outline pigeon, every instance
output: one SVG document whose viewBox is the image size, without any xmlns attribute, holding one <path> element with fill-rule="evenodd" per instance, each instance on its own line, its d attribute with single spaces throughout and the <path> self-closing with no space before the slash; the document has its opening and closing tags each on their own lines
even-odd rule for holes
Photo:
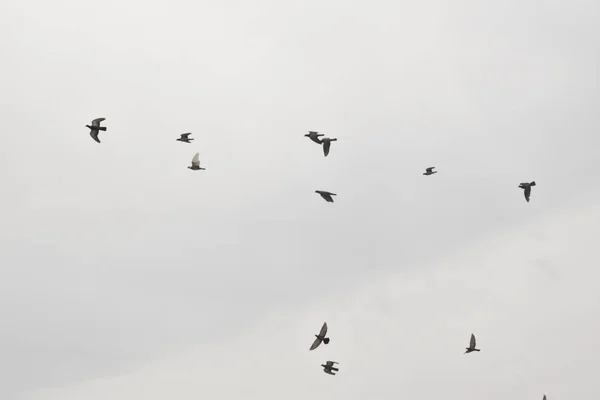
<svg viewBox="0 0 600 400">
<path fill-rule="evenodd" d="M 326 157 L 329 153 L 332 140 L 333 141 L 337 141 L 337 138 L 332 138 L 334 139 L 328 138 L 322 138 L 321 141 L 323 145 L 324 156 Z"/>
<path fill-rule="evenodd" d="M 326 345 L 327 344 L 329 343 L 330 339 L 326 337 L 327 329 L 327 323 L 325 322 L 322 327 L 319 334 L 314 336 L 316 337 L 316 338 L 309 350 L 313 350 L 316 349 L 323 341 Z"/>
<path fill-rule="evenodd" d="M 324 136 L 324 134 L 320 134 L 317 132 L 313 131 L 309 131 L 309 133 L 304 135 L 305 137 L 309 137 L 312 141 L 318 144 L 320 144 L 322 143 L 321 139 L 319 139 L 320 136 Z"/>
<path fill-rule="evenodd" d="M 188 143 L 192 143 L 190 142 L 195 139 L 192 138 L 189 138 L 189 135 L 192 133 L 183 133 L 185 134 L 181 134 L 180 138 L 179 138 L 175 140 Z"/>
<path fill-rule="evenodd" d="M 468 348 L 466 348 L 465 354 L 468 353 L 475 351 L 480 351 L 480 349 L 476 349 L 476 340 L 474 334 L 471 335 L 470 344 Z"/>
<path fill-rule="evenodd" d="M 430 168 L 426 168 L 426 172 L 422 174 L 425 175 L 431 175 L 437 173 L 437 171 L 433 171 L 433 169 L 436 167 L 428 167 Z"/>
<path fill-rule="evenodd" d="M 200 153 L 196 153 L 193 158 L 191 164 L 192 165 L 187 167 L 190 169 L 195 170 L 205 170 L 205 168 L 200 167 L 199 154 Z"/>
<path fill-rule="evenodd" d="M 339 369 L 332 366 L 335 364 L 339 364 L 339 363 L 332 361 L 327 361 L 326 364 L 323 364 L 320 366 L 324 367 L 324 372 L 331 375 L 336 375 L 333 371 L 339 371 Z"/>
<path fill-rule="evenodd" d="M 97 118 L 92 121 L 91 125 L 86 125 L 90 130 L 90 135 L 96 142 L 101 143 L 99 139 L 98 138 L 99 131 L 106 131 L 107 129 L 106 127 L 102 127 L 101 128 L 100 123 L 106 119 L 104 118 Z"/>
<path fill-rule="evenodd" d="M 315 192 L 319 194 L 320 194 L 320 196 L 328 202 L 334 202 L 332 196 L 336 196 L 337 194 L 332 193 L 325 191 L 316 190 Z"/>
<path fill-rule="evenodd" d="M 520 183 L 518 187 L 524 189 L 524 195 L 527 202 L 529 202 L 530 201 L 531 187 L 536 185 L 535 181 L 533 181 L 529 183 Z"/>
</svg>

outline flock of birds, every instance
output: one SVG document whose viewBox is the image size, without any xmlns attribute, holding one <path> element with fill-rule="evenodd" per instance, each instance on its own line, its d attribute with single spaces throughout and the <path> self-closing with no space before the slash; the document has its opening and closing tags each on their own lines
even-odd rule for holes
<svg viewBox="0 0 600 400">
<path fill-rule="evenodd" d="M 337 138 L 328 138 L 321 134 L 315 131 L 309 131 L 309 133 L 304 135 L 317 144 L 322 145 L 324 156 L 327 157 L 331 148 L 331 142 L 337 141 Z M 95 118 L 90 125 L 86 125 L 90 130 L 90 135 L 96 142 L 100 143 L 98 136 L 100 131 L 107 131 L 106 127 L 100 125 L 106 118 Z M 315 339 L 309 350 L 315 350 L 321 343 L 328 344 L 331 340 L 326 336 L 328 328 L 326 321 L 320 330 L 319 334 L 315 335 Z M 530 202 L 531 188 L 536 185 L 535 181 L 519 183 L 518 187 L 524 190 L 524 195 L 527 202 Z M 331 375 L 337 375 L 334 373 L 340 370 L 335 365 L 339 363 L 334 361 L 328 361 L 320 366 L 324 368 L 324 372 Z M 200 166 L 199 153 L 195 153 L 190 164 L 192 165 L 187 167 L 192 170 L 206 170 Z M 474 334 L 471 334 L 469 345 L 466 349 L 465 354 L 473 352 L 478 352 L 481 350 L 476 348 L 476 339 Z M 325 201 L 333 203 L 333 197 L 337 194 L 322 190 L 315 190 Z M 191 133 L 183 133 L 176 140 L 181 142 L 190 143 L 194 139 L 190 137 Z M 427 167 L 423 175 L 427 176 L 435 174 L 439 171 L 434 171 L 435 167 Z M 545 394 L 542 400 L 547 400 Z"/>
</svg>

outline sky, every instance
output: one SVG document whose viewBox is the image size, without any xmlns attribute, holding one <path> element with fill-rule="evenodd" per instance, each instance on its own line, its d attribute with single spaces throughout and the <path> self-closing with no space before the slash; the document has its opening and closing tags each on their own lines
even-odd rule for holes
<svg viewBox="0 0 600 400">
<path fill-rule="evenodd" d="M 6 0 L 0 3 L 0 118 L 0 177 L 3 183 L 0 254 L 0 397 L 4 400 L 96 400 L 222 399 L 389 398 L 533 399 L 592 398 L 600 394 L 594 362 L 600 352 L 599 254 L 595 248 L 600 229 L 599 115 L 600 5 L 594 0 L 388 1 L 170 1 Z M 311 129 L 334 138 L 329 156 L 303 135 Z M 93 142 L 85 125 L 98 116 L 106 118 L 100 144 Z M 324 321 L 328 321 L 331 343 L 307 351 Z M 337 376 L 324 374 L 320 365 L 329 359 L 340 363 Z M 482 352 L 463 355 L 472 332 Z M 536 182 L 528 204 L 518 183 Z M 186 169 L 197 151 L 205 172 Z M 314 190 L 336 192 L 334 204 L 323 201 Z M 174 141 L 183 132 L 192 132 L 192 145 Z M 432 176 L 421 175 L 431 165 L 440 172 Z"/>
</svg>

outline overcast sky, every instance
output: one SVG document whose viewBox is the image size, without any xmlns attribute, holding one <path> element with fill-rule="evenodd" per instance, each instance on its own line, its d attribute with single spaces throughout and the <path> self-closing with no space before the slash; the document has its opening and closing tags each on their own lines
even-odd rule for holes
<svg viewBox="0 0 600 400">
<path fill-rule="evenodd" d="M 452 399 L 475 400 L 597 398 L 600 394 L 597 361 L 600 351 L 600 255 L 597 244 L 600 233 L 599 105 L 600 7 L 597 0 L 388 1 L 280 0 L 141 1 L 137 0 L 5 0 L 0 3 L 1 91 L 0 177 L 3 184 L 0 256 L 0 396 L 3 400 L 322 399 Z M 303 136 L 310 129 L 338 138 L 326 159 L 320 147 Z M 307 350 L 324 320 L 329 323 L 331 342 L 311 352 Z M 92 140 L 85 125 L 97 117 L 106 117 L 100 145 Z M 320 363 L 338 360 L 340 369 L 336 377 L 323 374 Z M 533 180 L 537 181 L 528 204 L 517 184 Z M 463 354 L 471 333 L 477 335 L 480 353 Z M 196 151 L 206 171 L 186 169 Z M 314 190 L 337 192 L 333 205 L 322 200 Z M 174 141 L 182 132 L 192 132 L 192 145 Z M 437 166 L 438 175 L 422 176 L 428 166 Z"/>
</svg>

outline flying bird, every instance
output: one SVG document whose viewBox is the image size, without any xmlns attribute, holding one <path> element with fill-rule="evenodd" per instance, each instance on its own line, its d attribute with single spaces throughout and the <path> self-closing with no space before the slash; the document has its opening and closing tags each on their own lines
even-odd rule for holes
<svg viewBox="0 0 600 400">
<path fill-rule="evenodd" d="M 328 329 L 326 321 L 322 327 L 319 334 L 314 336 L 316 337 L 316 338 L 309 350 L 313 350 L 316 349 L 323 341 L 326 345 L 327 344 L 329 343 L 330 339 L 326 337 L 327 329 Z"/>
<path fill-rule="evenodd" d="M 331 375 L 336 375 L 333 371 L 339 371 L 339 368 L 336 368 L 332 366 L 335 364 L 339 364 L 339 363 L 332 361 L 327 361 L 326 364 L 323 364 L 320 366 L 324 367 L 324 372 Z"/>
<path fill-rule="evenodd" d="M 425 172 L 423 172 L 423 175 L 430 175 L 437 174 L 437 171 L 432 170 L 436 167 L 428 167 L 430 168 L 425 168 Z"/>
<path fill-rule="evenodd" d="M 546 395 L 544 395 L 543 398 L 543 400 L 547 400 L 546 397 Z"/>
<path fill-rule="evenodd" d="M 190 169 L 195 170 L 205 170 L 205 168 L 200 167 L 199 154 L 200 153 L 196 153 L 193 158 L 191 164 L 192 165 L 187 167 Z"/>
<path fill-rule="evenodd" d="M 332 140 L 333 141 L 337 141 L 337 138 L 332 138 L 334 139 L 328 138 L 322 138 L 321 141 L 323 145 L 324 156 L 326 157 L 329 153 Z"/>
<path fill-rule="evenodd" d="M 192 138 L 189 138 L 189 135 L 192 133 L 184 133 L 179 136 L 181 137 L 175 140 L 188 143 L 192 143 L 190 142 L 195 139 Z"/>
<path fill-rule="evenodd" d="M 466 348 L 465 354 L 468 353 L 475 351 L 480 351 L 480 349 L 476 349 L 476 340 L 474 334 L 471 335 L 470 344 L 468 348 Z"/>
<path fill-rule="evenodd" d="M 320 194 L 320 196 L 328 202 L 334 202 L 332 196 L 336 196 L 337 194 L 332 193 L 325 191 L 316 190 L 315 192 L 319 194 Z"/>
<path fill-rule="evenodd" d="M 101 128 L 100 123 L 106 119 L 104 118 L 95 118 L 91 123 L 91 125 L 86 125 L 90 130 L 90 135 L 96 142 L 101 143 L 99 139 L 98 138 L 99 131 L 106 131 L 107 129 L 106 127 L 102 127 Z"/>
<path fill-rule="evenodd" d="M 318 144 L 320 144 L 322 143 L 321 139 L 319 139 L 320 136 L 324 136 L 324 134 L 320 134 L 317 132 L 313 131 L 309 131 L 309 133 L 304 135 L 305 137 L 309 137 L 312 141 Z"/>
<path fill-rule="evenodd" d="M 530 201 L 531 187 L 536 186 L 536 185 L 535 181 L 533 181 L 529 183 L 520 183 L 518 187 L 524 189 L 524 195 L 527 202 L 529 202 Z"/>
</svg>

